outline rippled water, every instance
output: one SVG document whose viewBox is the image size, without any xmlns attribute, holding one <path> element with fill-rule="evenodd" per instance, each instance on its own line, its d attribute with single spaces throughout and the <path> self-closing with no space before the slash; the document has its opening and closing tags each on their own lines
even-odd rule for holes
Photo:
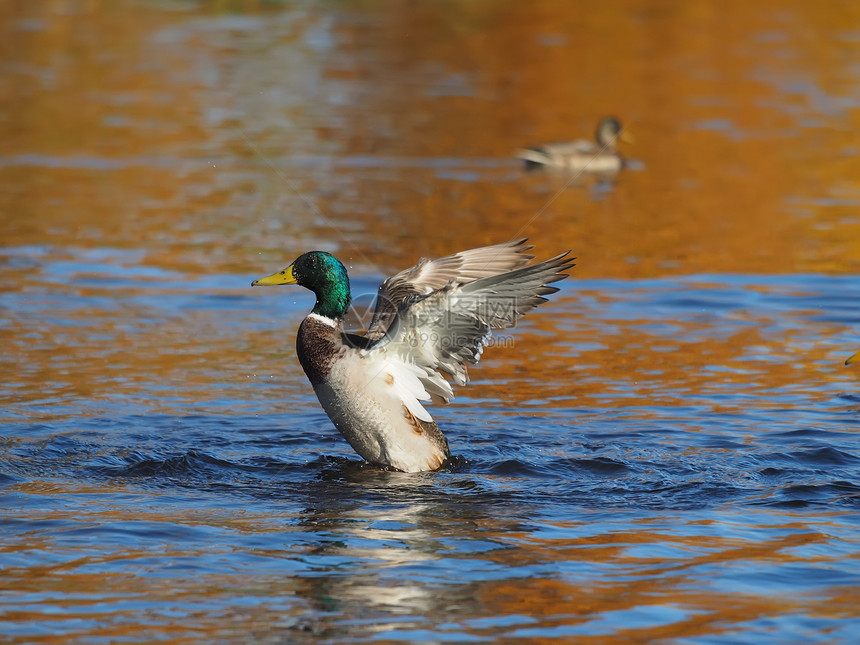
<svg viewBox="0 0 860 645">
<path fill-rule="evenodd" d="M 729 24 L 705 2 L 673 8 L 624 2 L 582 13 L 566 3 L 464 3 L 354 6 L 263 3 L 0 3 L 2 34 L 0 145 L 0 564 L 0 632 L 9 640 L 455 641 L 580 639 L 591 642 L 853 642 L 860 627 L 860 367 L 842 364 L 860 345 L 860 171 L 856 155 L 855 53 L 860 20 L 851 6 L 789 3 L 738 8 Z M 357 297 L 374 293 L 380 280 L 417 259 L 513 238 L 524 232 L 542 258 L 572 247 L 579 263 L 549 303 L 497 338 L 451 406 L 433 409 L 457 459 L 447 472 L 406 475 L 364 467 L 321 411 L 293 353 L 295 331 L 313 301 L 302 289 L 253 290 L 247 285 L 311 247 L 333 250 L 349 265 Z M 594 118 L 611 109 L 635 130 L 634 163 L 614 182 L 576 182 L 559 193 L 569 178 L 522 172 L 511 153 L 526 142 L 591 131 Z"/>
<path fill-rule="evenodd" d="M 631 281 L 568 280 L 556 301 L 541 311 L 542 329 L 525 323 L 513 333 L 514 346 L 493 348 L 453 405 L 436 413 L 459 460 L 451 472 L 413 476 L 363 468 L 320 411 L 291 354 L 292 331 L 310 304 L 307 297 L 262 296 L 246 287 L 249 275 L 217 275 L 202 281 L 109 264 L 110 252 L 53 263 L 31 250 L 14 262 L 39 265 L 41 276 L 63 275 L 57 284 L 2 298 L 20 357 L 52 352 L 51 378 L 26 375 L 37 361 L 23 360 L 3 409 L 4 633 L 29 638 L 47 634 L 236 637 L 294 638 L 307 633 L 333 638 L 461 639 L 492 636 L 537 637 L 636 633 L 785 639 L 825 633 L 847 641 L 857 624 L 842 621 L 856 612 L 860 458 L 855 447 L 860 405 L 836 330 L 859 315 L 854 278 L 733 276 Z M 174 372 L 148 378 L 163 343 L 169 343 Z M 375 280 L 360 277 L 355 289 L 370 288 Z M 186 339 L 177 359 L 173 336 Z"/>
</svg>

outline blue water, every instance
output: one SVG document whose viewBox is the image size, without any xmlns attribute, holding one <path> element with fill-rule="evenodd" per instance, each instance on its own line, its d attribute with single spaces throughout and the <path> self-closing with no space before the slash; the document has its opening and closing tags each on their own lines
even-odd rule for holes
<svg viewBox="0 0 860 645">
<path fill-rule="evenodd" d="M 852 351 L 860 308 L 854 276 L 694 276 L 655 280 L 568 280 L 549 304 L 513 332 L 514 346 L 492 348 L 451 407 L 434 409 L 457 458 L 449 472 L 412 475 L 377 471 L 362 464 L 320 410 L 292 354 L 293 331 L 312 302 L 305 292 L 249 290 L 246 275 L 189 276 L 119 264 L 111 249 L 74 253 L 54 263 L 37 249 L 11 249 L 4 256 L 41 276 L 39 286 L 0 296 L 4 316 L 6 383 L 2 404 L 2 633 L 28 641 L 50 634 L 109 640 L 171 638 L 235 639 L 442 640 L 628 635 L 652 639 L 663 629 L 695 642 L 851 641 L 860 580 L 860 450 L 860 374 L 840 364 Z M 353 280 L 356 292 L 373 289 L 378 276 L 362 275 Z M 549 337 L 551 354 L 533 356 L 528 345 Z M 161 347 L 174 355 L 171 371 L 156 361 Z M 618 369 L 607 369 L 606 353 L 614 356 Z"/>
</svg>

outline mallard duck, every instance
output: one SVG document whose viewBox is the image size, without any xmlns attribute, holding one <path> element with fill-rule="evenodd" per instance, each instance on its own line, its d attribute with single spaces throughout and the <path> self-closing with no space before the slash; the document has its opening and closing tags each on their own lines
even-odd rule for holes
<svg viewBox="0 0 860 645">
<path fill-rule="evenodd" d="M 355 451 L 371 464 L 407 472 L 432 471 L 444 466 L 451 457 L 447 440 L 422 403 L 430 400 L 447 403 L 454 395 L 446 374 L 457 386 L 468 383 L 467 363 L 477 364 L 493 330 L 508 327 L 559 289 L 548 285 L 565 278 L 573 263 L 569 251 L 543 262 L 527 265 L 533 257 L 525 252 L 532 248 L 523 240 L 470 250 L 435 260 L 421 259 L 416 265 L 389 278 L 380 284 L 374 316 L 364 336 L 344 332 L 343 321 L 351 300 L 349 277 L 343 264 L 329 253 L 318 251 L 305 252 L 284 270 L 252 282 L 252 286 L 298 284 L 314 292 L 317 302 L 299 327 L 296 344 L 297 356 L 325 412 Z"/>
<path fill-rule="evenodd" d="M 610 174 L 618 172 L 624 166 L 624 161 L 616 147 L 617 140 L 632 143 L 632 137 L 623 129 L 619 120 L 614 117 L 605 117 L 598 123 L 594 141 L 583 140 L 549 143 L 519 151 L 517 156 L 525 161 L 526 169 L 552 168 L 574 172 L 581 172 Z"/>
<path fill-rule="evenodd" d="M 845 361 L 845 365 L 847 365 L 860 362 L 860 352 L 857 352 L 851 356 Z"/>
</svg>

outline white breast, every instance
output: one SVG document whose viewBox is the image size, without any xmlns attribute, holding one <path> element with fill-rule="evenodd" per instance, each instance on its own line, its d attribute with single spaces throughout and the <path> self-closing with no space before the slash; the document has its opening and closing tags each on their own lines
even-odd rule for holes
<svg viewBox="0 0 860 645">
<path fill-rule="evenodd" d="M 339 430 L 360 456 L 373 463 L 388 465 L 406 472 L 418 472 L 438 468 L 447 456 L 442 451 L 415 422 L 415 418 L 432 423 L 432 418 L 422 406 L 419 399 L 429 400 L 429 396 L 418 379 L 414 367 L 391 357 L 384 350 L 362 355 L 358 351 L 348 350 L 333 364 L 326 381 L 315 388 L 320 403 Z"/>
</svg>

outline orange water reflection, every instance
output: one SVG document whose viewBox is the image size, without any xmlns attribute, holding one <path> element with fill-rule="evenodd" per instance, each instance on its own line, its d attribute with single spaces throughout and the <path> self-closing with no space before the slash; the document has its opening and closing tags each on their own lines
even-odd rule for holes
<svg viewBox="0 0 860 645">
<path fill-rule="evenodd" d="M 857 271 L 860 254 L 855 112 L 852 108 L 852 27 L 859 23 L 850 5 L 815 6 L 800 1 L 735 9 L 728 15 L 700 2 L 678 6 L 626 1 L 581 9 L 553 1 L 526 5 L 510 2 L 399 8 L 332 22 L 311 10 L 256 13 L 253 3 L 229 6 L 242 16 L 226 20 L 212 5 L 195 16 L 123 4 L 46 2 L 29 8 L 13 3 L 4 4 L 5 58 L 12 71 L 0 87 L 6 117 L 1 122 L 0 215 L 7 245 L 78 242 L 147 249 L 156 265 L 259 270 L 259 250 L 270 258 L 329 241 L 361 263 L 397 268 L 419 257 L 509 238 L 543 206 L 565 179 L 534 176 L 468 183 L 413 168 L 373 168 L 372 158 L 507 158 L 525 142 L 589 134 L 600 114 L 614 111 L 630 122 L 638 141 L 632 154 L 645 168 L 624 174 L 617 187 L 602 200 L 589 199 L 587 190 L 567 190 L 526 231 L 542 248 L 573 247 L 583 276 L 642 276 L 671 273 L 732 272 Z M 281 177 L 257 153 L 274 161 L 318 154 L 330 160 L 353 155 L 369 156 L 369 169 L 287 164 Z M 278 114 L 266 94 L 277 90 L 311 94 Z M 349 109 L 317 102 L 322 87 L 343 94 Z M 326 219 L 319 219 L 288 187 L 288 181 L 308 195 Z M 321 32 L 322 44 L 296 42 L 310 25 Z"/>
<path fill-rule="evenodd" d="M 444 615 L 443 633 L 501 637 L 520 634 L 540 643 L 550 638 L 527 630 L 540 628 L 545 635 L 587 635 L 613 642 L 734 633 L 744 623 L 800 613 L 809 619 L 854 617 L 857 586 L 836 585 L 813 598 L 762 593 L 781 565 L 840 567 L 846 561 L 828 549 L 833 538 L 847 528 L 840 516 L 783 515 L 770 527 L 764 514 L 753 524 L 730 514 L 703 521 L 671 515 L 631 521 L 626 530 L 614 522 L 605 528 L 566 522 L 522 529 L 520 519 L 499 517 L 496 509 L 445 509 L 422 505 L 404 505 L 395 510 L 351 508 L 310 509 L 299 527 L 286 515 L 237 514 L 234 509 L 169 517 L 157 509 L 144 508 L 131 519 L 125 509 L 110 510 L 109 498 L 126 492 L 120 487 L 103 490 L 75 486 L 66 493 L 95 496 L 108 506 L 80 518 L 59 511 L 52 518 L 128 534 L 129 546 L 117 541 L 95 555 L 84 543 L 58 548 L 53 538 L 39 536 L 29 545 L 33 553 L 54 553 L 44 562 L 6 569 L 3 590 L 40 595 L 43 600 L 5 613 L 4 621 L 55 623 L 61 629 L 75 615 L 93 626 L 90 636 L 132 634 L 211 637 L 252 633 L 263 639 L 280 633 L 291 639 L 308 632 L 321 636 L 391 634 L 391 630 L 423 629 Z M 465 570 L 475 557 L 513 573 L 496 580 L 434 579 L 434 565 L 452 557 L 463 559 Z M 164 524 L 158 549 L 136 547 L 135 523 Z M 196 560 L 222 560 L 222 569 L 193 582 L 177 574 Z M 397 475 L 370 476 L 355 483 L 397 494 Z M 474 548 L 457 554 L 439 548 L 453 535 L 476 542 Z M 295 575 L 293 563 L 319 563 L 317 575 Z M 70 596 L 63 613 L 43 614 L 40 604 L 50 609 L 62 594 Z M 719 534 L 723 521 L 751 538 Z M 319 539 L 309 544 L 302 530 L 319 529 Z M 55 495 L 64 491 L 57 487 L 28 493 Z M 137 612 L 142 603 L 159 609 L 148 615 Z M 246 546 L 237 554 L 233 543 L 253 545 L 257 535 L 260 547 Z M 553 574 L 523 576 L 519 573 L 543 569 Z M 769 528 L 780 537 L 757 539 Z M 335 565 L 327 575 L 321 568 L 328 559 Z M 173 612 L 160 608 L 166 597 L 174 607 Z M 120 607 L 110 612 L 102 608 L 107 602 Z M 170 614 L 184 617 L 177 623 L 169 619 Z M 183 531 L 171 532 L 179 519 Z M 424 571 L 416 580 L 407 572 Z"/>
</svg>

